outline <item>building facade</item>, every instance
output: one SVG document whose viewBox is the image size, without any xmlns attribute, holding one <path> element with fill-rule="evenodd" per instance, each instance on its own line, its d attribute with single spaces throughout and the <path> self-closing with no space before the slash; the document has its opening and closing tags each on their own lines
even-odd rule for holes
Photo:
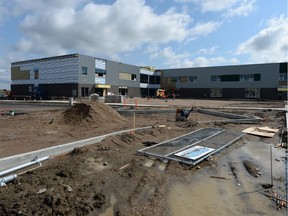
<svg viewBox="0 0 288 216">
<path fill-rule="evenodd" d="M 12 79 L 11 90 L 14 95 L 23 96 L 28 96 L 32 95 L 36 97 L 47 98 L 47 99 L 61 97 L 87 97 L 94 93 L 98 93 L 101 95 L 105 95 L 109 92 L 116 94 L 121 94 L 133 97 L 140 97 L 140 69 L 136 66 L 97 58 L 89 56 L 77 54 L 68 55 L 14 62 L 11 65 L 11 81 Z"/>
<path fill-rule="evenodd" d="M 246 65 L 228 66 L 207 67 L 191 68 L 169 69 L 161 70 L 161 87 L 166 90 L 175 92 L 178 97 L 183 98 L 215 98 L 238 99 L 256 99 L 279 100 L 287 100 L 287 62 L 283 63 L 257 64 Z"/>
<path fill-rule="evenodd" d="M 66 55 L 15 62 L 11 63 L 11 91 L 14 95 L 23 96 L 30 96 L 49 99 L 60 97 L 87 97 L 94 93 L 104 96 L 109 93 L 125 95 L 129 97 L 155 97 L 158 88 L 164 89 L 169 95 L 174 94 L 179 98 L 202 98 L 249 99 L 287 100 L 287 62 L 277 63 L 208 67 L 190 68 L 168 69 L 156 70 L 151 67 L 141 67 L 79 54 Z"/>
</svg>

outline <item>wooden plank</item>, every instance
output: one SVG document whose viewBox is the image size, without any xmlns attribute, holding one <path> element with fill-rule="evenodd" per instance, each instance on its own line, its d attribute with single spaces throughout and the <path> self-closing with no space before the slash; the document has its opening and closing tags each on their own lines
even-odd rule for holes
<svg viewBox="0 0 288 216">
<path fill-rule="evenodd" d="M 274 132 L 275 133 L 279 131 L 279 129 L 275 129 L 268 127 L 258 127 L 258 130 L 270 132 Z"/>
<path fill-rule="evenodd" d="M 274 132 L 265 132 L 260 130 L 256 127 L 252 127 L 248 128 L 242 131 L 243 132 L 249 134 L 260 136 L 272 138 L 275 134 Z"/>
</svg>

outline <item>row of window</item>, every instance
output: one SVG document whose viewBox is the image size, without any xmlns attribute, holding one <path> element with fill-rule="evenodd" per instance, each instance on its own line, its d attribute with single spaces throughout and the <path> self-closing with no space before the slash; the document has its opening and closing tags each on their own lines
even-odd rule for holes
<svg viewBox="0 0 288 216">
<path fill-rule="evenodd" d="M 180 76 L 178 77 L 164 77 L 163 82 L 166 83 L 178 83 L 176 82 L 182 83 L 189 82 L 193 82 L 197 81 L 197 76 Z"/>
<path fill-rule="evenodd" d="M 151 75 L 141 74 L 140 75 L 140 83 L 153 84 L 160 84 L 161 79 L 160 76 Z"/>
<path fill-rule="evenodd" d="M 246 74 L 242 75 L 215 75 L 211 76 L 211 81 L 216 82 L 235 82 L 233 81 L 239 82 L 256 81 L 260 81 L 261 79 L 261 74 Z"/>
<path fill-rule="evenodd" d="M 260 98 L 260 88 L 245 88 L 245 98 Z M 224 96 L 222 94 L 222 88 L 211 88 L 210 91 L 210 97 L 220 97 Z"/>
</svg>

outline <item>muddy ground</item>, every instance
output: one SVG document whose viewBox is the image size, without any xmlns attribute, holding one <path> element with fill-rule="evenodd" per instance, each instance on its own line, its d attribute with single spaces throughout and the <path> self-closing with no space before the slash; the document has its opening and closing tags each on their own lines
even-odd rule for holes
<svg viewBox="0 0 288 216">
<path fill-rule="evenodd" d="M 219 117 L 210 116 L 194 113 L 190 114 L 188 122 L 175 122 L 175 114 L 160 114 L 136 115 L 136 127 L 154 125 L 153 129 L 147 129 L 107 138 L 100 143 L 86 147 L 74 149 L 71 153 L 50 160 L 33 170 L 21 173 L 16 180 L 4 187 L 0 187 L 0 215 L 172 215 L 285 215 L 286 208 L 279 208 L 275 201 L 266 195 L 272 191 L 265 189 L 262 185 L 271 183 L 270 164 L 270 145 L 273 150 L 273 191 L 280 195 L 282 199 L 286 200 L 286 181 L 285 164 L 287 157 L 284 149 L 275 147 L 279 142 L 279 132 L 272 138 L 265 138 L 246 134 L 241 140 L 194 168 L 172 161 L 168 162 L 146 157 L 135 152 L 152 142 L 156 143 L 176 137 L 204 127 L 219 127 L 233 131 L 240 131 L 251 126 L 266 126 L 282 129 L 285 123 L 284 112 L 262 110 L 254 111 L 247 111 L 244 107 L 283 107 L 284 103 L 274 102 L 254 102 L 226 101 L 222 103 L 218 101 L 196 101 L 199 106 L 204 107 L 243 106 L 242 110 L 232 111 L 238 113 L 253 115 L 264 118 L 261 123 L 253 124 L 243 124 L 195 123 L 196 121 L 219 120 Z M 0 158 L 99 135 L 133 127 L 133 117 L 121 116 L 109 108 L 101 105 L 91 105 L 88 109 L 85 105 L 73 112 L 66 109 L 36 111 L 21 115 L 0 115 L 1 128 L 0 133 Z M 143 103 L 155 104 L 162 104 L 172 109 L 182 106 L 186 107 L 196 102 L 185 100 L 164 101 L 150 100 Z M 252 162 L 261 174 L 257 178 L 247 171 L 243 163 L 248 160 Z M 236 179 L 231 169 L 231 163 L 236 168 L 238 177 Z M 135 99 L 129 99 L 132 104 Z M 156 125 L 166 125 L 160 128 Z M 143 102 L 139 99 L 138 104 Z"/>
</svg>

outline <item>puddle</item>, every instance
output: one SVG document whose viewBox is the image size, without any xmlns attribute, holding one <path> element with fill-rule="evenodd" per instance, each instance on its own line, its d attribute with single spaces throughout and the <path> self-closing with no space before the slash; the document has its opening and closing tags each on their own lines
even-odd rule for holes
<svg viewBox="0 0 288 216">
<path fill-rule="evenodd" d="M 114 205 L 115 205 L 117 200 L 116 199 L 114 195 L 112 193 L 110 200 L 110 205 L 111 205 L 110 207 L 106 209 L 104 213 L 100 214 L 100 216 L 113 216 L 114 214 Z"/>
<path fill-rule="evenodd" d="M 236 216 L 249 215 L 279 215 L 271 205 L 271 200 L 256 191 L 263 189 L 261 183 L 266 182 L 270 183 L 270 160 L 269 156 L 270 145 L 264 143 L 248 141 L 246 145 L 234 150 L 224 157 L 219 160 L 220 167 L 213 169 L 201 169 L 192 176 L 189 184 L 178 183 L 171 186 L 168 196 L 167 203 L 169 207 L 170 216 L 206 216 L 215 215 L 228 216 L 232 215 Z M 256 178 L 248 174 L 241 162 L 245 159 L 250 159 L 256 162 L 260 166 L 263 173 L 261 177 Z M 236 185 L 230 169 L 228 165 L 229 160 L 237 162 L 237 166 L 239 173 L 241 183 L 240 187 Z M 279 177 L 283 176 L 285 165 L 283 161 L 278 162 L 273 159 L 274 177 Z M 285 155 L 285 151 L 279 151 L 273 147 L 273 158 L 280 158 Z M 214 175 L 229 178 L 229 180 L 209 178 Z M 273 181 L 275 182 L 284 186 L 284 183 Z M 283 172 L 281 176 L 279 172 Z"/>
<path fill-rule="evenodd" d="M 198 181 L 193 184 L 189 185 L 181 184 L 175 185 L 172 189 L 171 194 L 170 192 L 168 203 L 170 207 L 172 216 L 178 216 L 176 215 L 187 216 L 202 216 L 219 215 L 224 216 L 237 215 L 232 211 L 226 208 L 226 205 L 224 200 L 219 199 L 220 197 L 216 195 L 218 192 L 218 188 L 212 182 L 212 184 L 205 182 Z"/>
</svg>

